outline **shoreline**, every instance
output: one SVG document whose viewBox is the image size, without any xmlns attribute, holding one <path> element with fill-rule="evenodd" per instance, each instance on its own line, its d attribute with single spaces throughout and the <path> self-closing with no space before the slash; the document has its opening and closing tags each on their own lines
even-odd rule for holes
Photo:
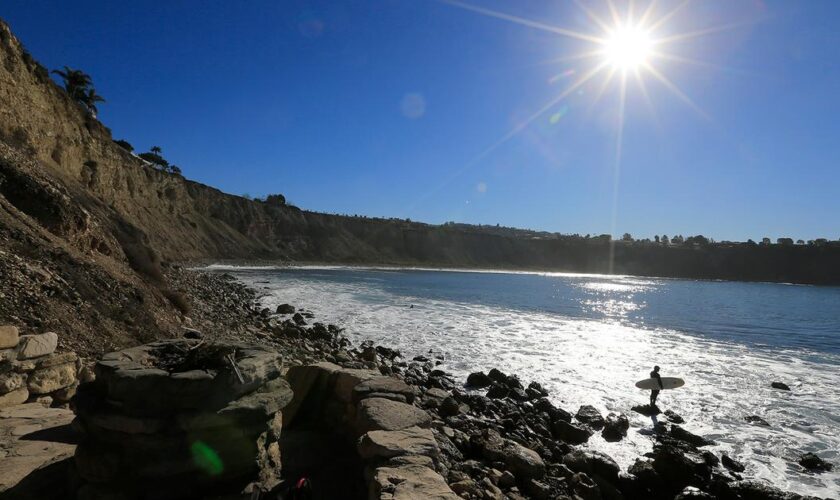
<svg viewBox="0 0 840 500">
<path fill-rule="evenodd" d="M 479 430 L 476 423 L 481 421 L 482 431 L 494 428 L 493 420 L 506 423 L 494 429 L 505 439 L 513 439 L 529 449 L 536 448 L 547 465 L 564 466 L 565 457 L 571 452 L 587 454 L 587 460 L 617 465 L 609 456 L 563 440 L 580 441 L 586 433 L 602 432 L 608 421 L 611 429 L 622 425 L 627 416 L 618 414 L 603 416 L 593 408 L 574 415 L 566 410 L 552 406 L 544 394 L 537 398 L 528 396 L 526 387 L 518 377 L 493 372 L 497 380 L 492 380 L 490 387 L 508 386 L 506 397 L 485 397 L 472 390 L 464 390 L 464 381 L 456 381 L 448 374 L 436 368 L 441 360 L 417 358 L 395 362 L 376 355 L 378 351 L 389 353 L 396 352 L 388 347 L 370 345 L 335 347 L 318 340 L 324 333 L 312 333 L 317 326 L 307 326 L 318 318 L 302 318 L 304 323 L 299 324 L 288 316 L 280 316 L 263 308 L 257 311 L 259 289 L 249 289 L 253 295 L 255 303 L 246 305 L 257 322 L 267 330 L 272 341 L 294 338 L 313 348 L 300 358 L 301 365 L 325 360 L 350 368 L 375 368 L 396 376 L 421 392 L 421 401 L 426 401 L 425 395 L 431 388 L 446 391 L 446 396 L 438 399 L 451 399 L 445 412 L 455 411 L 455 415 L 438 416 L 445 426 L 468 435 L 466 441 Z M 730 482 L 738 483 L 737 488 L 753 489 L 771 499 L 777 494 L 768 483 L 746 480 L 737 472 L 720 465 L 722 459 L 702 449 L 706 440 L 687 431 L 674 422 L 669 422 L 652 435 L 654 451 L 647 457 L 638 457 L 631 469 L 644 476 L 642 469 L 654 468 L 658 456 L 660 469 L 667 455 L 668 461 L 686 464 L 693 460 L 704 463 L 708 478 L 701 484 L 706 490 L 715 489 L 719 498 L 727 498 Z M 668 480 L 671 486 L 666 496 L 652 496 L 647 498 L 673 498 L 673 482 L 685 482 L 684 486 L 690 486 L 692 481 L 676 476 Z M 554 414 L 540 425 L 540 418 L 532 415 L 534 406 L 542 408 L 537 414 Z M 505 417 L 511 414 L 522 415 L 522 421 L 507 422 Z M 222 269 L 196 269 L 192 272 L 218 274 Z M 737 458 L 727 457 L 725 461 L 739 469 Z M 461 451 L 462 460 L 453 462 L 456 467 L 468 461 Z M 613 487 L 631 488 L 616 481 L 608 484 Z M 541 434 L 533 431 L 540 426 L 549 432 Z M 474 478 L 479 484 L 485 477 Z M 443 451 L 451 446 L 444 442 Z M 340 328 L 332 327 L 333 331 L 340 332 Z M 558 477 L 568 482 L 571 476 L 563 478 Z M 429 411 L 440 411 L 432 406 Z M 517 399 L 510 397 L 512 390 Z M 497 387 L 495 396 L 501 395 Z M 247 286 L 237 280 L 239 286 Z"/>
<path fill-rule="evenodd" d="M 620 278 L 718 283 L 760 284 L 805 287 L 840 288 L 840 284 L 821 284 L 778 281 L 744 280 L 649 275 L 590 273 L 538 268 L 510 268 L 464 267 L 441 266 L 414 264 L 343 263 L 312 261 L 299 261 L 292 263 L 268 260 L 209 260 L 197 261 L 180 264 L 191 270 L 215 269 L 220 271 L 240 269 L 245 270 L 275 269 L 352 270 L 407 271 L 425 271 L 463 273 L 529 275 L 560 277 Z"/>
</svg>

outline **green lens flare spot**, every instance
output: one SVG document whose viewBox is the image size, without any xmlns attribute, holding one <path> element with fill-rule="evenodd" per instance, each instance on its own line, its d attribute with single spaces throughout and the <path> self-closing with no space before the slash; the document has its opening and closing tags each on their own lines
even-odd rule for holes
<svg viewBox="0 0 840 500">
<path fill-rule="evenodd" d="M 217 475 L 223 472 L 224 468 L 223 462 L 216 451 L 208 445 L 202 441 L 197 441 L 191 444 L 191 450 L 194 463 L 205 472 L 210 475 Z"/>
</svg>

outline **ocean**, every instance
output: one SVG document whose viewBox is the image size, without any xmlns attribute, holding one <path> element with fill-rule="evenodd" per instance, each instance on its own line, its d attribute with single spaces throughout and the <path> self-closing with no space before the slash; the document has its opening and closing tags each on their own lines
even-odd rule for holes
<svg viewBox="0 0 840 500">
<path fill-rule="evenodd" d="M 628 438 L 618 443 L 608 443 L 596 434 L 586 446 L 609 453 L 625 469 L 651 448 L 651 419 L 629 411 L 632 405 L 647 403 L 649 393 L 635 388 L 634 382 L 646 378 L 654 365 L 661 365 L 661 375 L 684 377 L 686 386 L 660 394 L 659 407 L 676 411 L 686 420 L 684 428 L 717 441 L 710 451 L 727 453 L 748 465 L 744 477 L 766 480 L 783 489 L 804 494 L 836 497 L 840 491 L 840 288 L 779 284 L 703 281 L 622 276 L 378 268 L 314 267 L 285 268 L 210 266 L 230 273 L 259 292 L 262 305 L 273 308 L 284 302 L 313 311 L 317 321 L 341 325 L 355 345 L 366 340 L 401 350 L 405 358 L 432 352 L 444 355 L 443 368 L 463 382 L 469 372 L 494 368 L 518 375 L 526 384 L 534 379 L 548 389 L 555 404 L 575 413 L 580 405 L 590 404 L 604 412 L 625 412 L 632 422 Z M 796 463 L 799 454 L 810 451 L 835 464 L 834 472 L 817 475 L 805 472 Z M 745 422 L 745 416 L 759 415 L 771 425 L 764 427 Z M 785 382 L 793 389 L 789 392 L 770 388 L 771 381 Z"/>
</svg>

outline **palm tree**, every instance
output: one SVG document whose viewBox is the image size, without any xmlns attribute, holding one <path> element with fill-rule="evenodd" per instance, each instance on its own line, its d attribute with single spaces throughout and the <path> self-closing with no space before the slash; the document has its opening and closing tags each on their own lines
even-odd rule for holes
<svg viewBox="0 0 840 500">
<path fill-rule="evenodd" d="M 53 73 L 57 74 L 63 78 L 65 89 L 72 99 L 79 101 L 84 98 L 87 89 L 92 83 L 91 77 L 82 71 L 70 68 L 68 66 L 64 66 L 64 70 L 53 70 Z"/>
<path fill-rule="evenodd" d="M 89 88 L 84 98 L 83 103 L 94 118 L 96 117 L 98 110 L 96 104 L 98 102 L 105 102 L 104 98 L 97 94 L 94 88 Z"/>
<path fill-rule="evenodd" d="M 155 153 L 153 154 L 159 155 L 162 153 L 162 149 L 158 146 L 154 146 L 150 148 L 150 152 Z"/>
</svg>

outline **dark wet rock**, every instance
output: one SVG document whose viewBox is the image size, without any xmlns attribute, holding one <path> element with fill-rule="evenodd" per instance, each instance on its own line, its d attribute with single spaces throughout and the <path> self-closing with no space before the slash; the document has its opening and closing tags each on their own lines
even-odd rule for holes
<svg viewBox="0 0 840 500">
<path fill-rule="evenodd" d="M 276 314 L 283 314 L 285 315 L 290 314 L 294 314 L 295 312 L 295 307 L 289 304 L 284 303 L 277 306 L 276 310 Z"/>
<path fill-rule="evenodd" d="M 549 394 L 547 390 L 542 387 L 539 383 L 535 382 L 531 382 L 527 388 L 528 390 L 539 395 L 539 397 L 547 397 Z M 531 399 L 536 399 L 535 397 Z"/>
<path fill-rule="evenodd" d="M 563 464 L 568 467 L 571 471 L 585 473 L 590 476 L 598 475 L 613 484 L 617 481 L 620 468 L 616 462 L 610 457 L 604 453 L 592 450 L 585 450 L 579 449 L 566 454 L 563 458 Z"/>
<path fill-rule="evenodd" d="M 298 313 L 295 313 L 292 318 L 295 324 L 300 326 L 302 325 L 306 325 L 306 322 L 302 314 Z"/>
<path fill-rule="evenodd" d="M 495 382 L 506 383 L 508 376 L 499 370 L 493 367 L 487 374 L 489 378 Z"/>
<path fill-rule="evenodd" d="M 816 472 L 825 472 L 833 470 L 833 464 L 825 461 L 813 453 L 808 452 L 800 456 L 798 463 L 806 469 Z"/>
<path fill-rule="evenodd" d="M 680 492 L 673 500 L 714 500 L 715 497 L 703 491 L 696 487 L 692 486 L 688 486 Z"/>
<path fill-rule="evenodd" d="M 520 402 L 529 400 L 530 398 L 526 391 L 520 388 L 514 388 L 509 392 L 508 396 L 513 399 Z"/>
<path fill-rule="evenodd" d="M 791 391 L 790 387 L 786 384 L 782 382 L 776 381 L 775 381 L 771 383 L 771 387 L 777 389 L 787 391 Z"/>
<path fill-rule="evenodd" d="M 745 416 L 745 420 L 749 423 L 762 426 L 766 426 L 769 427 L 770 425 L 768 422 L 761 417 L 755 415 Z"/>
<path fill-rule="evenodd" d="M 652 462 L 646 460 L 638 459 L 628 468 L 628 472 L 637 478 L 643 484 L 650 488 L 656 488 L 660 481 L 659 476 L 654 467 Z"/>
<path fill-rule="evenodd" d="M 579 421 L 596 430 L 602 429 L 605 425 L 605 421 L 603 417 L 597 409 L 590 405 L 582 405 L 575 416 L 575 418 Z"/>
<path fill-rule="evenodd" d="M 700 453 L 706 463 L 712 467 L 716 467 L 720 463 L 720 459 L 716 455 L 710 451 L 705 450 Z"/>
<path fill-rule="evenodd" d="M 577 473 L 572 476 L 569 483 L 576 496 L 584 500 L 601 500 L 602 498 L 600 490 L 597 484 L 594 480 L 584 473 Z"/>
<path fill-rule="evenodd" d="M 743 472 L 746 468 L 741 462 L 730 457 L 728 454 L 724 453 L 721 457 L 721 462 L 724 467 L 730 470 L 738 473 Z"/>
<path fill-rule="evenodd" d="M 493 382 L 493 379 L 483 372 L 482 371 L 470 373 L 467 379 L 466 385 L 469 387 L 482 388 L 490 386 Z"/>
<path fill-rule="evenodd" d="M 704 484 L 711 477 L 711 468 L 700 454 L 691 451 L 687 451 L 671 444 L 656 444 L 652 453 L 653 459 L 653 466 L 657 473 L 665 482 L 673 487 L 681 488 L 687 485 L 695 485 Z"/>
<path fill-rule="evenodd" d="M 587 442 L 593 432 L 585 428 L 577 426 L 563 420 L 557 420 L 553 422 L 552 429 L 554 435 L 563 441 L 570 444 L 581 444 Z"/>
<path fill-rule="evenodd" d="M 444 398 L 438 409 L 439 412 L 442 417 L 448 417 L 457 415 L 462 412 L 461 405 L 452 397 L 451 396 Z"/>
<path fill-rule="evenodd" d="M 715 444 L 715 442 L 698 435 L 692 433 L 677 425 L 672 425 L 669 434 L 672 438 L 692 445 L 698 447 L 711 445 Z"/>
<path fill-rule="evenodd" d="M 620 440 L 627 435 L 627 431 L 629 428 L 629 420 L 625 414 L 616 414 L 611 412 L 607 415 L 602 433 L 602 437 L 607 441 L 614 442 Z"/>
<path fill-rule="evenodd" d="M 680 424 L 685 422 L 683 418 L 678 414 L 672 410 L 669 409 L 664 412 L 665 417 L 668 421 L 673 423 Z"/>
<path fill-rule="evenodd" d="M 190 328 L 185 327 L 183 330 L 183 337 L 189 339 L 200 339 L 204 337 L 203 333 L 197 330 Z"/>
<path fill-rule="evenodd" d="M 502 438 L 499 433 L 491 429 L 486 429 L 482 433 L 471 436 L 470 440 L 474 448 L 487 460 L 503 462 L 508 470 L 522 480 L 530 478 L 542 478 L 545 473 L 545 464 L 541 457 L 534 451 L 511 440 Z"/>
<path fill-rule="evenodd" d="M 799 495 L 784 492 L 766 483 L 756 480 L 745 480 L 731 483 L 727 488 L 727 498 L 742 500 L 805 500 L 805 498 L 810 499 L 814 497 L 803 497 Z"/>
<path fill-rule="evenodd" d="M 661 413 L 660 409 L 654 405 L 646 404 L 644 405 L 637 405 L 632 407 L 631 410 L 637 413 L 647 416 L 653 416 L 657 415 Z"/>
<path fill-rule="evenodd" d="M 487 397 L 491 399 L 501 399 L 507 397 L 511 391 L 507 387 L 501 384 L 496 384 L 491 386 L 487 393 Z"/>
<path fill-rule="evenodd" d="M 551 498 L 551 488 L 549 484 L 535 479 L 530 479 L 525 485 L 524 489 L 530 497 L 536 500 L 547 500 Z"/>
</svg>

